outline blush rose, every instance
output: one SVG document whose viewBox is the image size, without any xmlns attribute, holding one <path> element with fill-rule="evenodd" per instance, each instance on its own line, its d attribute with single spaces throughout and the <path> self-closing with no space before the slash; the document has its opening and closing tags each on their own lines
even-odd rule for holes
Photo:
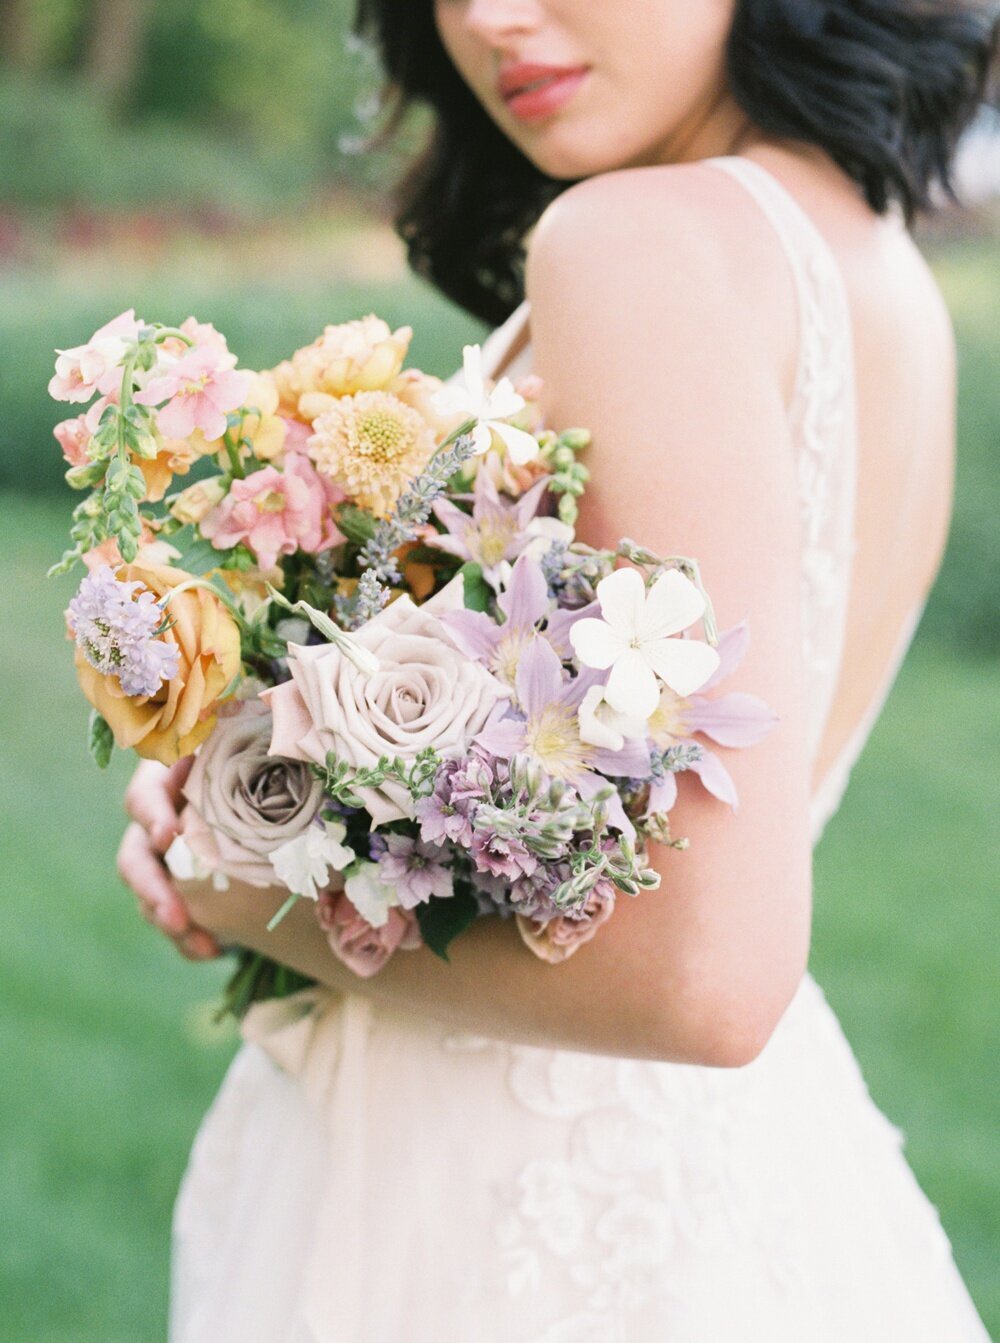
<svg viewBox="0 0 1000 1343">
<path fill-rule="evenodd" d="M 381 756 L 411 760 L 423 749 L 430 747 L 445 757 L 462 755 L 506 690 L 486 669 L 460 652 L 432 608 L 460 603 L 460 579 L 423 607 L 417 608 L 407 595 L 402 596 L 353 635 L 355 642 L 378 658 L 379 670 L 367 674 L 334 645 L 289 646 L 288 664 L 292 679 L 261 693 L 273 713 L 274 729 L 270 750 L 274 754 L 324 765 L 329 751 L 351 766 L 374 766 Z M 413 815 L 413 806 L 408 789 L 389 779 L 381 787 L 357 789 L 376 825 Z"/>
<path fill-rule="evenodd" d="M 269 855 L 277 848 L 300 835 L 310 825 L 323 797 L 322 785 L 305 763 L 268 755 L 272 726 L 270 713 L 259 700 L 245 700 L 225 707 L 211 736 L 199 752 L 183 790 L 188 804 L 182 816 L 182 830 L 189 847 L 210 869 L 255 886 L 267 887 L 277 884 Z"/>
</svg>

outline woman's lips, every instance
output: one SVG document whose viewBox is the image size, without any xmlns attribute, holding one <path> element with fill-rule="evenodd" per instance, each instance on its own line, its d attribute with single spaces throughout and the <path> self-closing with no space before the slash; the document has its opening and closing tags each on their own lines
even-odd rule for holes
<svg viewBox="0 0 1000 1343">
<path fill-rule="evenodd" d="M 551 115 L 565 104 L 575 93 L 588 74 L 586 66 L 549 74 L 532 81 L 530 86 L 504 95 L 504 104 L 520 121 L 539 121 Z"/>
</svg>

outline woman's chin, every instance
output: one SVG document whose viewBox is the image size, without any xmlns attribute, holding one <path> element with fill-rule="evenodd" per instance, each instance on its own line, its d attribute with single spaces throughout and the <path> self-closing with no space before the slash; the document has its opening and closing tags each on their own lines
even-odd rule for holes
<svg viewBox="0 0 1000 1343">
<path fill-rule="evenodd" d="M 612 155 L 595 154 L 592 145 L 558 142 L 555 138 L 548 140 L 540 136 L 537 143 L 524 147 L 524 153 L 541 172 L 557 181 L 576 181 L 613 170 L 622 164 Z"/>
<path fill-rule="evenodd" d="M 641 151 L 633 144 L 607 143 L 608 135 L 601 136 L 601 128 L 582 122 L 576 123 L 553 123 L 549 128 L 541 128 L 521 145 L 522 151 L 541 172 L 558 181 L 576 181 L 629 166 L 642 158 Z"/>
</svg>

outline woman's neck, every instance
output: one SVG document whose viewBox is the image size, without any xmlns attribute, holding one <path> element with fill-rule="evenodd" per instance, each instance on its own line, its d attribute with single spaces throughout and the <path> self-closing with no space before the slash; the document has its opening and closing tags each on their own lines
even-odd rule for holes
<svg viewBox="0 0 1000 1343">
<path fill-rule="evenodd" d="M 692 162 L 714 157 L 741 153 L 752 145 L 765 138 L 726 89 L 722 89 L 706 102 L 684 125 L 676 129 L 655 147 L 644 162 L 648 164 L 667 164 Z"/>
</svg>

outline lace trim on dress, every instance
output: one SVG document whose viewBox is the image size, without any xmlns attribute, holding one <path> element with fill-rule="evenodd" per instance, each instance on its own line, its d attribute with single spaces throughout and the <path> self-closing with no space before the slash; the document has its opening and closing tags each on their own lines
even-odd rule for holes
<svg viewBox="0 0 1000 1343">
<path fill-rule="evenodd" d="M 810 747 L 817 749 L 837 684 L 842 658 L 851 567 L 855 546 L 854 526 L 856 479 L 856 416 L 852 321 L 843 277 L 828 244 L 794 199 L 767 170 L 749 159 L 724 157 L 705 161 L 728 173 L 746 188 L 772 223 L 793 274 L 799 305 L 799 358 L 790 416 L 797 465 L 802 531 L 802 631 L 804 663 L 810 692 Z"/>
</svg>

